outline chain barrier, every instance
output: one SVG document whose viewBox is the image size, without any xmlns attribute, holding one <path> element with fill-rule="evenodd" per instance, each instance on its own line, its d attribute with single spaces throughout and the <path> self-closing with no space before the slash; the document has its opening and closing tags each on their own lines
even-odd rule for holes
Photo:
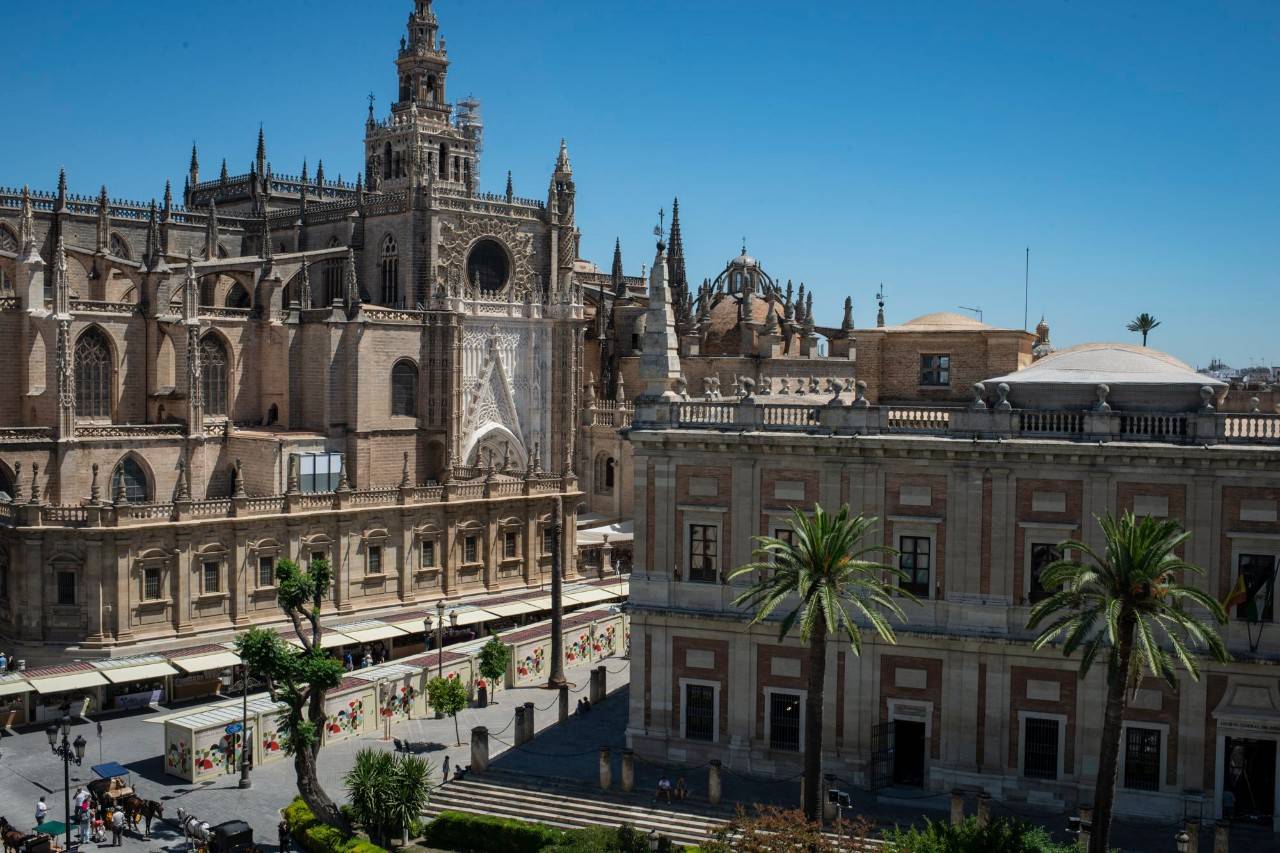
<svg viewBox="0 0 1280 853">
<path fill-rule="evenodd" d="M 778 779 L 759 777 L 754 775 L 733 770 L 727 767 L 722 767 L 723 771 L 728 774 L 753 783 L 762 784 L 773 784 L 793 781 L 800 778 L 804 775 L 803 771 L 792 776 Z"/>
<path fill-rule="evenodd" d="M 518 746 L 491 735 L 490 738 L 506 746 L 510 749 L 517 750 L 528 754 L 542 757 L 563 758 L 578 757 L 597 753 L 599 749 L 594 749 L 581 752 L 571 753 L 550 753 L 531 750 L 522 745 Z"/>
<path fill-rule="evenodd" d="M 701 769 L 710 766 L 710 761 L 697 765 L 686 765 L 672 762 L 662 763 L 658 763 L 647 760 L 640 756 L 633 754 L 633 760 L 637 763 L 650 766 L 660 770 L 668 770 L 672 769 L 687 772 Z"/>
</svg>

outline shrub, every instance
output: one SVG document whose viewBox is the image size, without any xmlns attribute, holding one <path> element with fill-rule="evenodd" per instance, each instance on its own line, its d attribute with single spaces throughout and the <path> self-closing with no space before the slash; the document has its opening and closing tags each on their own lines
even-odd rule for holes
<svg viewBox="0 0 1280 853">
<path fill-rule="evenodd" d="M 459 812 L 445 811 L 438 815 L 427 827 L 423 837 L 425 846 L 464 853 L 486 853 L 497 849 L 507 853 L 535 853 L 560 842 L 565 836 L 564 832 L 543 824 Z"/>
<path fill-rule="evenodd" d="M 1075 853 L 1076 847 L 1055 843 L 1043 828 L 1018 819 L 1003 817 L 995 818 L 985 827 L 979 825 L 976 818 L 971 817 L 956 825 L 926 819 L 924 827 L 893 828 L 885 832 L 886 853 Z"/>
<path fill-rule="evenodd" d="M 359 838 L 344 835 L 340 830 L 319 822 L 299 796 L 283 810 L 283 815 L 291 835 L 300 846 L 309 853 L 389 853 L 385 849 Z"/>
</svg>

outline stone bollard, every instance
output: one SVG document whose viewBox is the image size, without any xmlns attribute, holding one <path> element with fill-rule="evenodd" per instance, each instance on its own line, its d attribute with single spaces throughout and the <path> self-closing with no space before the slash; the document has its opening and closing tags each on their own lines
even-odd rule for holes
<svg viewBox="0 0 1280 853">
<path fill-rule="evenodd" d="M 836 778 L 834 774 L 824 774 L 823 779 L 821 802 L 821 807 L 823 819 L 827 821 L 834 821 L 837 816 L 837 807 L 835 803 L 831 801 L 830 792 L 835 789 Z"/>
<path fill-rule="evenodd" d="M 1085 850 L 1090 849 L 1092 830 L 1092 825 L 1093 809 L 1090 807 L 1081 807 L 1079 811 L 1079 817 L 1080 823 L 1078 841 L 1080 847 Z"/>
<path fill-rule="evenodd" d="M 1183 823 L 1183 831 L 1188 835 L 1188 846 L 1187 848 L 1190 853 L 1199 853 L 1199 820 L 1185 819 Z"/>
<path fill-rule="evenodd" d="M 488 729 L 484 726 L 478 726 L 472 728 L 471 737 L 471 760 L 470 771 L 476 773 L 484 772 L 489 767 L 489 754 Z"/>
<path fill-rule="evenodd" d="M 978 794 L 977 803 L 977 819 L 978 825 L 984 827 L 988 825 L 990 821 L 991 795 L 984 791 Z"/>
<path fill-rule="evenodd" d="M 625 793 L 629 793 L 633 791 L 634 787 L 634 754 L 632 749 L 623 748 L 621 755 L 621 790 Z"/>
<path fill-rule="evenodd" d="M 566 684 L 558 687 L 559 708 L 558 706 L 559 716 L 559 722 L 563 723 L 567 721 L 569 714 L 569 690 Z"/>
<path fill-rule="evenodd" d="M 709 762 L 708 773 L 708 800 L 711 805 L 719 805 L 722 796 L 721 763 L 719 760 L 713 759 Z"/>
<path fill-rule="evenodd" d="M 517 705 L 514 710 L 513 737 L 513 746 L 519 746 L 525 743 L 525 719 L 526 711 L 525 707 Z"/>
<path fill-rule="evenodd" d="M 950 796 L 950 821 L 952 825 L 957 825 L 963 823 L 965 816 L 965 797 L 964 792 L 958 789 L 952 789 Z"/>
<path fill-rule="evenodd" d="M 1215 828 L 1213 853 L 1229 853 L 1229 843 L 1230 821 L 1225 819 L 1215 823 Z"/>
<path fill-rule="evenodd" d="M 525 712 L 524 727 L 525 725 L 525 735 L 524 739 L 526 743 L 530 742 L 534 739 L 536 730 L 535 723 L 535 707 L 534 703 L 530 701 L 523 704 Z"/>
<path fill-rule="evenodd" d="M 599 666 L 591 671 L 589 685 L 589 700 L 593 705 L 598 703 L 603 700 L 605 691 L 604 683 L 605 670 L 603 666 Z"/>
<path fill-rule="evenodd" d="M 599 757 L 599 782 L 602 791 L 608 791 L 612 783 L 611 751 L 609 747 L 605 746 L 600 748 Z"/>
</svg>

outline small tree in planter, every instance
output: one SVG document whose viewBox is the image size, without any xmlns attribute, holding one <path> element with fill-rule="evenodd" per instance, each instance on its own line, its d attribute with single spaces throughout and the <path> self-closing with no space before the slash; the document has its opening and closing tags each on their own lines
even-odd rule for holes
<svg viewBox="0 0 1280 853">
<path fill-rule="evenodd" d="M 393 834 L 399 832 L 402 844 L 407 844 L 410 825 L 419 817 L 429 798 L 430 764 L 425 759 L 411 755 L 401 756 L 375 749 L 362 749 L 355 755 L 355 762 L 344 778 L 349 796 L 350 813 L 375 841 L 388 845 Z"/>
<path fill-rule="evenodd" d="M 427 683 L 428 702 L 433 710 L 443 715 L 453 717 L 455 724 L 455 733 L 458 747 L 462 745 L 458 725 L 457 714 L 467 707 L 468 701 L 466 690 L 460 679 L 455 677 L 434 677 Z"/>
<path fill-rule="evenodd" d="M 496 636 L 492 636 L 480 649 L 478 659 L 478 668 L 483 680 L 482 685 L 487 688 L 487 696 L 496 695 L 496 691 L 499 680 L 504 679 L 508 668 L 510 656 L 510 648 Z"/>
</svg>

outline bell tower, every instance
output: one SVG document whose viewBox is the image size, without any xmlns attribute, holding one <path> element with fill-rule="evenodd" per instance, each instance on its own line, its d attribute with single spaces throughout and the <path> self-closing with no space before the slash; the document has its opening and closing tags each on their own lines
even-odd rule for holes
<svg viewBox="0 0 1280 853">
<path fill-rule="evenodd" d="M 472 129 L 478 125 L 478 102 L 469 99 L 454 122 L 452 105 L 446 100 L 446 80 L 449 64 L 445 40 L 439 36 L 439 25 L 430 0 L 415 0 L 395 62 L 397 73 L 397 95 L 385 120 L 375 118 L 372 96 L 366 127 L 366 172 L 370 189 L 387 191 L 438 183 L 451 188 L 471 191 L 477 187 L 480 135 Z"/>
</svg>

